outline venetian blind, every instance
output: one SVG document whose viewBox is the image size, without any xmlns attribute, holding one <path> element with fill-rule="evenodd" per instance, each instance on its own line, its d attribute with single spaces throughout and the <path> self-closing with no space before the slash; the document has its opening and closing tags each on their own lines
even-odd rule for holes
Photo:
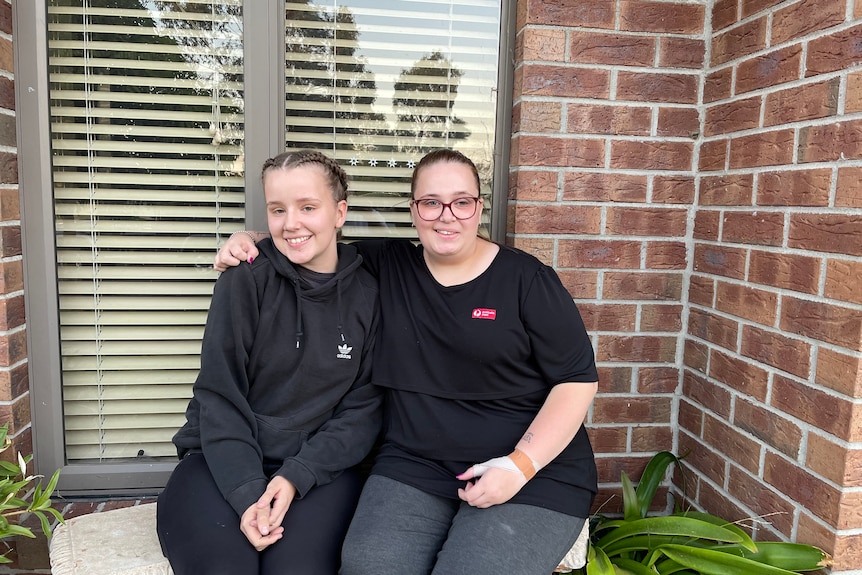
<svg viewBox="0 0 862 575">
<path fill-rule="evenodd" d="M 244 227 L 243 94 L 241 0 L 50 0 L 48 30 L 55 222 L 66 451 L 69 462 L 176 456 L 170 438 L 184 421 L 183 415 L 199 365 L 200 342 L 216 273 L 211 269 L 212 257 L 225 236 Z"/>
<path fill-rule="evenodd" d="M 409 179 L 416 162 L 428 151 L 439 148 L 456 148 L 476 162 L 483 185 L 483 194 L 489 197 L 492 178 L 501 2 L 497 0 L 407 0 L 396 2 L 377 0 L 336 0 L 313 3 L 306 0 L 288 0 L 286 6 L 286 147 L 318 148 L 336 157 L 352 178 L 350 208 L 344 231 L 345 239 L 384 236 L 414 236 L 409 217 Z"/>
</svg>

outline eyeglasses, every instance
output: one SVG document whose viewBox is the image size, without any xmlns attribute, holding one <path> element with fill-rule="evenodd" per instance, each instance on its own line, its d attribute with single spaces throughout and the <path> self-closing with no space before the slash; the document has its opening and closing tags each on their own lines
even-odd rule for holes
<svg viewBox="0 0 862 575">
<path fill-rule="evenodd" d="M 416 206 L 417 212 L 420 218 L 426 221 L 434 221 L 441 217 L 445 208 L 449 208 L 451 213 L 456 219 L 461 220 L 469 219 L 475 215 L 480 197 L 460 197 L 447 204 L 436 199 L 430 199 L 410 200 L 411 205 Z"/>
</svg>

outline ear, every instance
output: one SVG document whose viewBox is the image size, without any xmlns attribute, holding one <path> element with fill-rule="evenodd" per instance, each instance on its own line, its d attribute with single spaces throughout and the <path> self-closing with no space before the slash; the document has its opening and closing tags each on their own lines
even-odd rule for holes
<svg viewBox="0 0 862 575">
<path fill-rule="evenodd" d="M 348 205 L 346 200 L 342 200 L 336 203 L 336 220 L 335 225 L 336 229 L 340 229 L 345 224 Z"/>
</svg>

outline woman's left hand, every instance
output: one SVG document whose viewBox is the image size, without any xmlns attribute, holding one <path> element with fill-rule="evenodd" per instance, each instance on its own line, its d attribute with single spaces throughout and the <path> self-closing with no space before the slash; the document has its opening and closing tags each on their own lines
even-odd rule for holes
<svg viewBox="0 0 862 575">
<path fill-rule="evenodd" d="M 458 490 L 458 497 L 473 507 L 486 508 L 506 502 L 519 492 L 522 487 L 527 483 L 527 479 L 517 468 L 510 470 L 505 468 L 487 465 L 492 461 L 481 464 L 488 468 L 477 470 L 475 465 L 456 477 L 468 481 L 466 486 Z"/>
</svg>

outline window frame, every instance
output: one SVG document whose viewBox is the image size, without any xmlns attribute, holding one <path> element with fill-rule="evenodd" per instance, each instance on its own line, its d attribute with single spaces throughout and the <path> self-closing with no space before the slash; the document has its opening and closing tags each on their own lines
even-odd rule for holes
<svg viewBox="0 0 862 575">
<path fill-rule="evenodd" d="M 47 1 L 13 2 L 14 60 L 21 221 L 32 440 L 36 473 L 48 475 L 61 468 L 59 489 L 62 493 L 86 495 L 105 494 L 119 495 L 157 492 L 166 482 L 177 462 L 152 462 L 67 464 L 65 454 L 55 232 L 54 222 L 48 62 Z M 245 0 L 243 4 L 244 54 L 266 54 L 266 57 L 244 57 L 245 131 L 255 136 L 245 139 L 245 166 L 257 166 L 284 149 L 285 121 L 269 121 L 284 115 L 284 62 L 275 56 L 282 54 L 285 38 L 283 22 L 284 0 L 265 2 Z M 516 0 L 501 0 L 494 159 L 493 199 L 490 215 L 491 239 L 505 242 L 511 124 Z M 246 228 L 266 230 L 265 207 L 261 183 L 256 170 L 246 170 Z M 265 26 L 245 25 L 263 21 Z"/>
</svg>

